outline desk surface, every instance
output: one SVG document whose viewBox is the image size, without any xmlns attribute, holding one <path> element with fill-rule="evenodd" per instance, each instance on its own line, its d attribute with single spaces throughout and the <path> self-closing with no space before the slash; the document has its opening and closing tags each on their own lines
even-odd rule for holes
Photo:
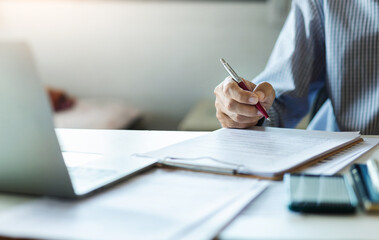
<svg viewBox="0 0 379 240">
<path fill-rule="evenodd" d="M 126 131 L 114 130 L 89 130 L 67 129 L 57 129 L 56 131 L 61 147 L 62 151 L 85 152 L 107 154 L 116 153 L 122 155 L 130 155 L 134 153 L 142 153 L 158 149 L 180 141 L 205 134 L 205 132 L 188 132 L 166 131 L 134 131 L 130 130 Z M 34 197 L 30 197 L 4 194 L 0 194 L 0 213 L 10 208 L 34 199 Z"/>
<path fill-rule="evenodd" d="M 220 239 L 379 239 L 379 234 L 377 228 L 379 225 L 379 215 L 367 215 L 360 213 L 353 216 L 310 215 L 293 213 L 287 210 L 285 200 L 285 194 L 282 182 L 273 182 L 271 186 L 260 196 L 247 207 L 241 215 L 220 234 Z M 153 150 L 187 139 L 205 134 L 205 132 L 148 131 L 125 131 L 103 130 L 80 130 L 58 129 L 57 134 L 63 150 L 70 151 L 87 152 L 127 154 L 140 153 Z M 30 197 L 0 194 L 0 213 L 10 208 L 35 199 L 34 197 Z M 365 161 L 364 157 L 359 161 Z"/>
</svg>

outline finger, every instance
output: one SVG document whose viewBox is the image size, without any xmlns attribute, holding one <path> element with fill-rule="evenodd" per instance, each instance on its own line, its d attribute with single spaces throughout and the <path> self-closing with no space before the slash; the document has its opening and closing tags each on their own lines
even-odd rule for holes
<svg viewBox="0 0 379 240">
<path fill-rule="evenodd" d="M 239 123 L 232 120 L 229 116 L 222 112 L 217 112 L 217 117 L 219 120 L 222 126 L 222 127 L 227 128 L 247 128 L 251 126 L 256 125 L 256 123 Z"/>
<path fill-rule="evenodd" d="M 221 94 L 216 93 L 216 100 L 215 104 L 216 108 L 229 115 L 229 116 L 233 116 L 235 114 L 241 115 L 247 117 L 255 117 L 259 115 L 258 111 L 256 107 L 252 105 L 244 104 L 238 102 Z"/>
<path fill-rule="evenodd" d="M 223 93 L 226 97 L 227 98 L 232 99 L 240 103 L 249 104 L 255 105 L 258 101 L 258 96 L 254 93 L 250 91 L 243 90 L 236 82 L 229 77 L 228 79 L 227 77 L 223 83 Z M 248 86 L 252 88 L 255 87 L 255 84 L 251 83 Z"/>
<path fill-rule="evenodd" d="M 258 111 L 255 106 L 253 109 L 252 117 L 237 113 L 236 111 L 230 111 L 226 109 L 225 108 L 222 104 L 221 102 L 216 99 L 215 104 L 216 110 L 220 112 L 222 112 L 230 118 L 235 122 L 240 123 L 253 123 L 258 121 L 262 116 L 263 115 L 259 115 Z M 249 106 L 250 109 L 253 106 Z"/>
<path fill-rule="evenodd" d="M 259 114 L 257 108 L 253 105 L 246 104 L 242 104 L 232 99 L 227 98 L 223 99 L 221 97 L 220 102 L 220 109 L 231 117 L 233 116 L 240 115 L 246 117 L 257 117 Z"/>
<path fill-rule="evenodd" d="M 239 123 L 243 123 L 250 124 L 258 122 L 262 115 L 258 115 L 258 113 L 253 117 L 248 117 L 240 114 L 234 113 L 228 113 L 230 114 L 225 114 L 227 115 L 235 122 Z"/>
<path fill-rule="evenodd" d="M 273 102 L 275 98 L 275 92 L 272 86 L 272 85 L 267 82 L 262 82 L 255 87 L 253 91 L 258 96 L 259 102 Z"/>
</svg>

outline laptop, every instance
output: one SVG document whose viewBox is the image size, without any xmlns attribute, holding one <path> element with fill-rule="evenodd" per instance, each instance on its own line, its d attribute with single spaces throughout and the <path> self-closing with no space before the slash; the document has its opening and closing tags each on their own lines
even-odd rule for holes
<svg viewBox="0 0 379 240">
<path fill-rule="evenodd" d="M 0 181 L 0 191 L 4 192 L 39 195 L 68 198 L 81 198 L 129 177 L 154 166 L 156 162 L 154 159 L 146 159 L 127 157 L 107 157 L 98 154 L 78 153 L 65 153 L 67 158 L 73 157 L 80 160 L 81 157 L 88 159 L 96 155 L 96 164 L 89 163 L 74 167 L 67 167 L 65 161 L 76 161 L 72 159 L 64 159 L 55 132 L 50 104 L 44 88 L 38 80 L 37 74 L 33 63 L 31 53 L 26 44 L 20 43 L 0 43 Z"/>
</svg>

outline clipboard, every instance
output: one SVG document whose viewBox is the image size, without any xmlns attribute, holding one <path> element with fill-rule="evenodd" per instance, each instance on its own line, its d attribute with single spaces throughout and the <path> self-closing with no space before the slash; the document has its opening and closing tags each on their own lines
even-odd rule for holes
<svg viewBox="0 0 379 240">
<path fill-rule="evenodd" d="M 358 132 L 336 133 L 290 129 L 268 128 L 259 127 L 252 130 L 226 129 L 218 130 L 207 135 L 192 139 L 152 152 L 144 154 L 145 156 L 159 159 L 157 166 L 175 168 L 181 168 L 189 170 L 231 175 L 238 175 L 263 179 L 276 180 L 281 180 L 284 174 L 290 172 L 296 172 L 337 153 L 347 149 L 363 140 Z M 315 135 L 315 139 L 308 140 L 318 144 L 313 150 L 309 143 L 303 145 L 309 149 L 309 152 L 304 151 L 299 153 L 295 152 L 293 161 L 287 161 L 288 158 L 278 159 L 278 162 L 283 161 L 279 164 L 271 164 L 275 167 L 264 166 L 260 169 L 268 169 L 268 171 L 254 171 L 255 166 L 253 162 L 249 167 L 239 162 L 221 155 L 227 151 L 216 152 L 212 150 L 209 151 L 203 147 L 204 142 L 210 145 L 215 144 L 223 143 L 227 140 L 228 136 L 232 136 L 237 133 L 237 139 L 233 138 L 232 140 L 241 141 L 245 141 L 258 135 L 267 137 L 288 136 L 295 140 L 298 135 L 300 140 L 310 136 Z M 240 148 L 228 148 L 232 152 L 231 156 L 240 157 Z M 275 147 L 280 141 L 276 139 L 273 143 Z M 245 135 L 242 139 L 238 139 L 239 134 Z M 237 146 L 235 142 L 230 142 L 231 146 Z M 266 164 L 263 161 L 257 163 Z M 245 156 L 250 151 L 246 151 Z M 323 143 L 324 139 L 328 141 Z M 243 159 L 248 161 L 250 159 Z"/>
<path fill-rule="evenodd" d="M 248 177 L 256 179 L 268 180 L 281 181 L 286 173 L 295 173 L 300 172 L 305 169 L 323 160 L 341 152 L 346 150 L 355 145 L 363 141 L 363 139 L 359 139 L 359 140 L 348 145 L 340 149 L 336 150 L 321 157 L 308 162 L 301 165 L 280 173 L 276 175 L 272 176 L 266 176 L 252 175 L 244 173 L 241 173 L 238 166 L 234 167 L 214 167 L 200 166 L 193 164 L 184 164 L 166 161 L 158 161 L 157 164 L 158 167 L 167 168 L 174 168 L 183 169 L 191 171 L 211 173 L 215 174 L 230 175 L 234 175 L 244 177 Z"/>
</svg>

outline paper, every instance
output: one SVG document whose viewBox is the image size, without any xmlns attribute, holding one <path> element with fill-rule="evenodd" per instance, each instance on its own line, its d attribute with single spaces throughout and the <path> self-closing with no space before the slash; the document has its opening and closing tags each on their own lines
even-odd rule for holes
<svg viewBox="0 0 379 240">
<path fill-rule="evenodd" d="M 224 129 L 218 130 L 209 134 L 192 139 L 152 152 L 145 154 L 169 162 L 178 162 L 195 165 L 222 166 L 239 167 L 240 173 L 263 175 L 274 175 L 303 164 L 335 150 L 343 146 L 358 140 L 360 136 L 358 132 L 334 132 L 312 131 L 290 129 L 270 128 L 254 128 L 254 130 Z M 176 159 L 167 159 L 169 156 Z"/>
<path fill-rule="evenodd" d="M 185 238 L 186 234 L 195 230 L 209 219 L 215 220 L 214 216 L 223 212 L 234 200 L 245 198 L 245 201 L 234 207 L 232 212 L 228 211 L 227 218 L 217 218 L 213 225 L 196 238 L 209 238 L 208 233 L 216 233 L 268 185 L 265 183 L 254 179 L 177 170 L 156 169 L 138 176 L 123 184 L 118 185 L 114 188 L 89 198 L 78 201 L 68 201 L 46 198 L 41 199 L 14 208 L 0 214 L 0 235 L 21 238 L 56 239 L 172 239 Z"/>
<path fill-rule="evenodd" d="M 221 211 L 217 211 L 209 217 L 204 219 L 204 221 L 195 222 L 196 226 L 191 226 L 184 231 L 178 234 L 175 239 L 191 240 L 192 239 L 214 239 L 224 228 L 221 229 L 216 226 L 220 226 L 220 222 L 225 222 L 224 227 L 228 224 L 230 224 L 234 219 L 238 217 L 236 213 L 242 212 L 241 206 L 248 206 L 249 203 L 251 203 L 251 199 L 255 198 L 264 191 L 271 182 L 265 181 L 260 181 L 260 183 L 255 185 L 251 192 L 246 192 L 243 196 L 239 196 L 235 199 L 228 203 L 219 210 Z M 185 237 L 179 237 L 183 235 Z"/>
<path fill-rule="evenodd" d="M 357 144 L 323 160 L 317 163 L 302 171 L 303 173 L 312 174 L 334 175 L 341 170 L 360 157 L 368 151 L 374 147 L 379 144 L 379 139 L 375 138 L 364 138 L 364 141 Z"/>
</svg>

